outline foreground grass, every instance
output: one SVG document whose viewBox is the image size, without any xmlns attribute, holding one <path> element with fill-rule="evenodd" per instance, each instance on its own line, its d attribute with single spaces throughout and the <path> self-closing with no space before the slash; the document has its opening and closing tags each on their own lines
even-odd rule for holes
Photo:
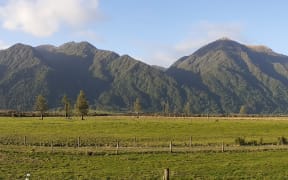
<svg viewBox="0 0 288 180">
<path fill-rule="evenodd" d="M 31 179 L 160 179 L 163 174 L 163 169 L 169 167 L 171 171 L 171 179 L 178 179 L 246 179 L 282 179 L 288 176 L 288 152 L 282 151 L 246 152 L 220 153 L 211 152 L 205 153 L 179 153 L 175 154 L 163 153 L 152 153 L 140 154 L 134 153 L 128 154 L 96 156 L 89 156 L 82 154 L 43 153 L 43 152 L 34 153 L 28 151 L 20 152 L 5 150 L 0 150 L 0 164 L 1 168 L 0 175 L 0 179 L 24 179 L 26 173 L 31 173 Z"/>
<path fill-rule="evenodd" d="M 120 141 L 120 146 L 143 147 L 167 147 L 171 139 L 174 145 L 179 148 L 188 146 L 190 137 L 192 136 L 193 145 L 221 144 L 223 140 L 227 146 L 234 145 L 235 138 L 244 137 L 248 140 L 258 140 L 262 138 L 264 143 L 275 143 L 280 135 L 288 137 L 288 118 L 185 118 L 171 118 L 143 117 L 139 119 L 132 117 L 90 117 L 83 121 L 78 119 L 66 120 L 62 118 L 46 118 L 42 121 L 37 118 L 0 118 L 0 156 L 0 179 L 24 179 L 26 173 L 31 173 L 31 179 L 160 179 L 163 174 L 163 169 L 169 167 L 171 171 L 171 177 L 175 179 L 280 179 L 288 176 L 288 152 L 283 150 L 255 151 L 248 152 L 233 151 L 221 153 L 220 151 L 214 152 L 188 152 L 168 153 L 168 151 L 133 152 L 120 153 L 118 156 L 114 154 L 116 140 Z M 48 147 L 50 142 L 66 145 L 68 149 L 73 149 L 79 135 L 81 139 L 81 146 L 91 146 L 88 148 L 111 148 L 113 152 L 88 155 L 78 150 L 66 151 L 63 146 L 62 151 L 53 151 Z M 23 136 L 27 136 L 27 146 L 23 146 Z M 38 146 L 39 142 L 44 143 L 45 147 Z"/>
</svg>

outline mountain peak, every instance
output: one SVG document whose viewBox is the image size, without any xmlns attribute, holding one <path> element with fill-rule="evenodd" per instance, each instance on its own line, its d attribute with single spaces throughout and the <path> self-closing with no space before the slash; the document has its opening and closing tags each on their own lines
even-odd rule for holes
<svg viewBox="0 0 288 180">
<path fill-rule="evenodd" d="M 76 48 L 74 47 L 83 48 L 92 48 L 96 49 L 93 45 L 86 41 L 77 42 L 73 41 L 65 43 L 58 47 L 59 49 L 64 48 L 73 48 L 71 47 Z"/>
<path fill-rule="evenodd" d="M 228 37 L 223 37 L 218 39 L 220 41 L 234 41 L 232 40 Z"/>
<path fill-rule="evenodd" d="M 208 44 L 209 46 L 209 44 L 218 43 L 231 43 L 232 45 L 232 43 L 236 45 L 237 44 L 238 45 L 242 45 L 242 44 L 235 40 L 231 39 L 227 37 L 223 37 L 221 38 L 216 40 Z"/>
<path fill-rule="evenodd" d="M 25 48 L 29 49 L 27 48 L 32 49 L 33 47 L 32 46 L 20 43 L 17 43 L 13 45 L 9 48 L 7 49 L 13 49 L 17 48 L 15 49 L 21 48 Z"/>
<path fill-rule="evenodd" d="M 212 42 L 202 47 L 193 54 L 197 56 L 201 56 L 203 55 L 210 52 L 215 51 L 221 50 L 222 51 L 227 51 L 231 52 L 232 51 L 236 51 L 242 48 L 244 46 L 238 42 L 225 37 Z"/>
<path fill-rule="evenodd" d="M 33 55 L 31 54 L 35 53 L 35 51 L 33 47 L 32 46 L 20 43 L 18 43 L 14 45 L 5 50 L 3 50 L 11 53 L 11 54 L 15 53 L 17 54 L 24 55 L 24 54 L 28 56 L 29 55 Z"/>
<path fill-rule="evenodd" d="M 80 42 L 76 42 L 72 41 L 73 42 L 69 42 L 62 45 L 57 48 L 59 52 L 65 52 L 66 54 L 80 56 L 86 57 L 95 54 L 95 53 L 97 50 L 98 49 L 91 44 L 85 41 Z"/>
</svg>

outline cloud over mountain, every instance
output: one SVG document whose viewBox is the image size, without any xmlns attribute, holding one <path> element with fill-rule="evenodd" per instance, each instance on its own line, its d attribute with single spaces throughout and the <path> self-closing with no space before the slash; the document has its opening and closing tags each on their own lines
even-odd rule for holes
<svg viewBox="0 0 288 180">
<path fill-rule="evenodd" d="M 7 29 L 10 30 L 22 31 L 35 36 L 40 37 L 46 37 L 51 35 L 59 30 L 63 25 L 73 27 L 79 27 L 85 25 L 85 23 L 92 21 L 93 19 L 97 19 L 98 13 L 98 0 L 35 0 L 10 0 L 5 4 L 0 7 L 0 17 L 2 21 L 2 26 Z"/>
</svg>

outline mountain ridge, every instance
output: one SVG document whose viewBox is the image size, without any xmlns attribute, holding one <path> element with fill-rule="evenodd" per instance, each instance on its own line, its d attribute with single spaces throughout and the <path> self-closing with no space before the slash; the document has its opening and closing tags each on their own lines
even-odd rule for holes
<svg viewBox="0 0 288 180">
<path fill-rule="evenodd" d="M 278 112 L 285 112 L 285 106 L 279 104 L 279 99 L 280 93 L 284 94 L 285 104 L 287 104 L 287 69 L 288 57 L 286 56 L 256 51 L 246 46 L 234 41 L 228 40 L 217 40 L 201 48 L 190 56 L 180 60 L 174 64 L 171 68 L 182 69 L 190 71 L 192 73 L 198 73 L 203 82 L 211 92 L 217 95 L 220 99 L 219 104 L 222 104 L 222 110 L 225 112 L 232 112 L 236 113 L 242 105 L 251 106 L 252 112 L 256 113 L 260 111 L 269 112 L 273 112 L 273 107 L 281 109 Z M 235 109 L 230 107 L 238 107 Z"/>
<path fill-rule="evenodd" d="M 52 45 L 42 45 L 34 47 L 19 43 L 0 51 L 0 109 L 32 110 L 35 97 L 40 93 L 47 97 L 50 109 L 61 107 L 61 97 L 65 94 L 73 101 L 82 88 L 85 92 L 92 108 L 122 111 L 132 111 L 135 98 L 140 98 L 143 111 L 150 112 L 157 112 L 164 111 L 164 107 L 168 107 L 169 112 L 183 113 L 188 104 L 190 113 L 238 113 L 242 106 L 247 106 L 247 113 L 287 113 L 286 107 L 288 103 L 288 56 L 276 53 L 269 48 L 262 46 L 251 46 L 242 44 L 226 38 L 221 38 L 202 47 L 190 55 L 182 57 L 168 68 L 163 68 L 146 64 L 127 55 L 120 55 L 112 51 L 99 49 L 88 42 L 69 42 L 57 47 Z"/>
</svg>

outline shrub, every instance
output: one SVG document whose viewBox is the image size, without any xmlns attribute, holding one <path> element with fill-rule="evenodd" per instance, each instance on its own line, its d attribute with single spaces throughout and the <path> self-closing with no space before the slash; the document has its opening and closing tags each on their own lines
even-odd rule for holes
<svg viewBox="0 0 288 180">
<path fill-rule="evenodd" d="M 250 142 L 246 144 L 250 145 L 255 145 L 253 146 L 257 145 L 257 140 L 252 140 L 250 141 L 248 141 Z"/>
<path fill-rule="evenodd" d="M 283 136 L 279 137 L 278 137 L 277 141 L 278 139 L 277 143 L 278 145 L 282 145 L 287 144 L 287 138 L 286 138 Z"/>
<path fill-rule="evenodd" d="M 259 141 L 259 145 L 263 145 L 264 143 L 263 142 L 263 138 L 261 137 Z"/>
<path fill-rule="evenodd" d="M 244 137 L 237 137 L 235 140 L 235 144 L 237 145 L 241 145 L 239 146 L 244 145 L 246 144 L 245 139 Z"/>
</svg>

